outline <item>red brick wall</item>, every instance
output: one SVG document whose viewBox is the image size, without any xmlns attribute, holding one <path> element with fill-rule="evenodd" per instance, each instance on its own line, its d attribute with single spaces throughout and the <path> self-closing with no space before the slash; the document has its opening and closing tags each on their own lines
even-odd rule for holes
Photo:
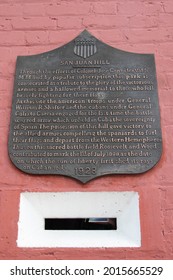
<svg viewBox="0 0 173 280">
<path fill-rule="evenodd" d="M 0 259 L 126 259 L 173 259 L 173 97 L 172 92 L 173 78 L 173 0 L 167 0 L 76 0 L 72 1 L 68 0 L 0 0 Z M 86 28 L 99 39 L 112 46 L 126 51 L 155 54 L 157 71 L 163 140 L 163 152 L 161 160 L 152 170 L 140 175 L 131 175 L 122 176 L 114 175 L 96 179 L 84 185 L 77 181 L 66 177 L 56 176 L 33 176 L 22 173 L 9 161 L 7 146 L 12 99 L 15 64 L 17 55 L 27 55 L 48 51 L 64 44 L 71 40 Z M 16 247 L 19 197 L 21 191 L 123 191 L 131 190 L 138 191 L 140 196 L 141 230 L 142 234 L 142 244 L 141 248 L 87 249 L 28 249 Z"/>
</svg>

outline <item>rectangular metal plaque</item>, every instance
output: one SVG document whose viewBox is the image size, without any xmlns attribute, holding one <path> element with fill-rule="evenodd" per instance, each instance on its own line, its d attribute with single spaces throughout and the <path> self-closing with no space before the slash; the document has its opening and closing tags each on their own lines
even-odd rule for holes
<svg viewBox="0 0 173 280">
<path fill-rule="evenodd" d="M 139 54 L 122 51 L 105 44 L 94 37 L 85 30 L 79 36 L 69 43 L 55 50 L 38 55 L 18 57 L 17 61 L 9 140 L 9 154 L 12 161 L 20 170 L 32 174 L 57 174 L 69 176 L 85 182 L 102 175 L 111 174 L 132 174 L 145 172 L 150 169 L 160 160 L 162 145 L 155 65 L 153 54 Z"/>
</svg>

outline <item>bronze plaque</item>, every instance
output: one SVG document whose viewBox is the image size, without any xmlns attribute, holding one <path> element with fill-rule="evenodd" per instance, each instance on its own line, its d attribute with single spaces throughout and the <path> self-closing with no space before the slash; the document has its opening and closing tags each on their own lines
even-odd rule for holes
<svg viewBox="0 0 173 280">
<path fill-rule="evenodd" d="M 14 89 L 9 140 L 9 155 L 16 167 L 29 174 L 57 174 L 69 176 L 77 179 L 84 183 L 94 178 L 107 174 L 133 174 L 145 172 L 153 167 L 160 159 L 162 148 L 162 144 L 155 64 L 154 55 L 150 54 L 139 54 L 122 51 L 105 44 L 94 37 L 85 30 L 79 36 L 69 43 L 57 49 L 38 55 L 18 57 L 17 62 Z"/>
</svg>

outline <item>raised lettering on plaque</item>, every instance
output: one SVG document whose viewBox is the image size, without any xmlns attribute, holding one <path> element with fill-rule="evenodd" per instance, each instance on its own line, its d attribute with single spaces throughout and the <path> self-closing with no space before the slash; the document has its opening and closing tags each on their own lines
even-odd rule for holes
<svg viewBox="0 0 173 280">
<path fill-rule="evenodd" d="M 139 54 L 127 52 L 114 48 L 100 41 L 85 30 L 79 36 L 69 43 L 57 49 L 38 55 L 18 57 L 17 62 L 14 89 L 9 140 L 9 155 L 16 167 L 29 174 L 56 174 L 69 176 L 85 182 L 102 175 L 111 174 L 133 174 L 145 172 L 153 167 L 160 160 L 162 145 L 156 75 L 154 55 L 150 54 Z"/>
</svg>

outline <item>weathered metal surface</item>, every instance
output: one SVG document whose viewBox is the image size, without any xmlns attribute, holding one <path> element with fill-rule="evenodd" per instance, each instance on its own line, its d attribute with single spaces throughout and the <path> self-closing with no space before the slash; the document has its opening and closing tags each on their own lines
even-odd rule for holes
<svg viewBox="0 0 173 280">
<path fill-rule="evenodd" d="M 9 155 L 14 165 L 26 173 L 35 174 L 58 174 L 73 177 L 84 182 L 105 174 L 133 174 L 145 172 L 153 167 L 160 160 L 162 145 L 156 75 L 154 58 L 153 54 L 139 54 L 122 51 L 111 47 L 98 40 L 85 30 L 75 39 L 69 43 L 55 50 L 38 55 L 18 57 L 17 61 L 9 140 Z"/>
</svg>

